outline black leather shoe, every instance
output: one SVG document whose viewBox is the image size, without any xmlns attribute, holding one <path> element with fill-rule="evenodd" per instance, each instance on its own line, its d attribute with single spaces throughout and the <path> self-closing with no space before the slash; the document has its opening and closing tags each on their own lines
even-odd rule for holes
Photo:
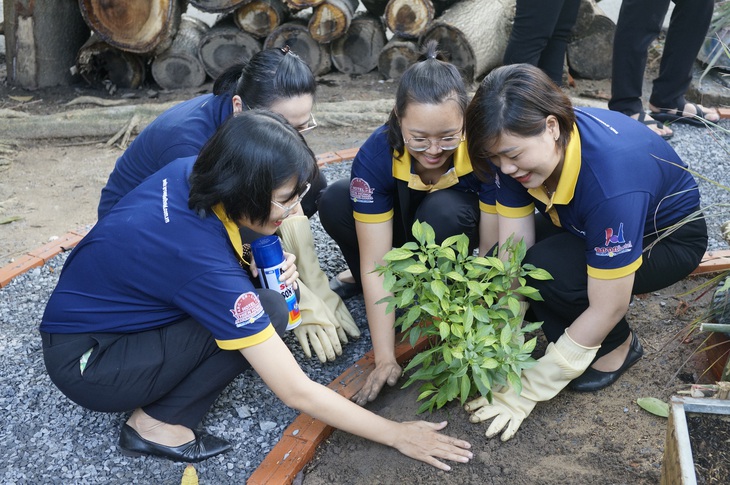
<svg viewBox="0 0 730 485">
<path fill-rule="evenodd" d="M 228 441 L 202 432 L 193 431 L 196 439 L 182 445 L 174 447 L 158 444 L 144 439 L 132 428 L 124 423 L 119 438 L 119 444 L 122 454 L 129 456 L 151 455 L 166 458 L 174 461 L 189 462 L 198 462 L 230 450 L 232 446 Z"/>
<path fill-rule="evenodd" d="M 574 391 L 583 392 L 590 392 L 599 390 L 609 386 L 615 382 L 626 370 L 634 364 L 642 357 L 644 352 L 635 332 L 632 331 L 632 339 L 629 351 L 625 360 L 621 367 L 615 371 L 611 372 L 605 372 L 596 370 L 590 367 L 580 376 L 570 382 L 568 387 Z"/>
<path fill-rule="evenodd" d="M 341 281 L 336 277 L 331 278 L 329 282 L 330 289 L 336 293 L 343 300 L 356 296 L 362 293 L 362 288 L 355 283 L 350 283 Z"/>
</svg>

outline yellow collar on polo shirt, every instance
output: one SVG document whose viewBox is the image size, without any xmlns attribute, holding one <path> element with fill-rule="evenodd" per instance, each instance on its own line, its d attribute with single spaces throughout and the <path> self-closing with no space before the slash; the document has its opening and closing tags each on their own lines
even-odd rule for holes
<svg viewBox="0 0 730 485">
<path fill-rule="evenodd" d="M 217 203 L 212 209 L 215 214 L 223 224 L 226 230 L 232 245 L 237 254 L 239 259 L 243 261 L 243 249 L 239 226 L 235 222 L 230 219 L 226 213 L 222 203 Z"/>
<path fill-rule="evenodd" d="M 453 154 L 453 166 L 450 170 L 443 174 L 437 183 L 432 185 L 424 184 L 418 175 L 412 173 L 412 160 L 409 152 L 404 147 L 404 154 L 397 159 L 394 152 L 392 162 L 393 170 L 393 177 L 399 180 L 409 182 L 409 187 L 415 190 L 431 191 L 435 190 L 448 188 L 457 184 L 459 177 L 463 176 L 472 172 L 473 170 L 466 146 L 465 140 L 459 146 Z"/>
<path fill-rule="evenodd" d="M 554 204 L 567 205 L 573 198 L 582 162 L 581 157 L 581 145 L 579 132 L 576 124 L 574 124 L 569 143 L 566 148 L 564 160 L 561 175 L 555 192 L 550 199 L 542 186 L 527 190 L 536 199 L 542 202 L 547 206 L 546 210 L 550 210 Z"/>
</svg>

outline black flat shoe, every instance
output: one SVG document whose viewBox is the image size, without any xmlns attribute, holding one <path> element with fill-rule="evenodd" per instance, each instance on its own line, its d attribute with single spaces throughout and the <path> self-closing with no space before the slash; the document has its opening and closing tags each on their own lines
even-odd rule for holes
<svg viewBox="0 0 730 485">
<path fill-rule="evenodd" d="M 596 370 L 590 367 L 580 376 L 570 382 L 568 386 L 572 390 L 580 392 L 590 392 L 599 390 L 609 386 L 615 382 L 622 374 L 642 357 L 644 352 L 635 332 L 632 331 L 632 339 L 629 351 L 625 360 L 621 367 L 615 371 L 611 372 L 605 372 Z"/>
<path fill-rule="evenodd" d="M 132 428 L 124 423 L 119 438 L 119 446 L 122 454 L 129 456 L 153 455 L 181 462 L 198 462 L 230 450 L 232 446 L 228 441 L 202 432 L 193 431 L 196 439 L 182 445 L 174 447 L 154 443 L 144 439 Z"/>
<path fill-rule="evenodd" d="M 356 296 L 362 293 L 362 289 L 356 283 L 352 283 L 344 282 L 340 280 L 336 277 L 331 278 L 329 282 L 330 289 L 336 293 L 343 300 Z"/>
</svg>

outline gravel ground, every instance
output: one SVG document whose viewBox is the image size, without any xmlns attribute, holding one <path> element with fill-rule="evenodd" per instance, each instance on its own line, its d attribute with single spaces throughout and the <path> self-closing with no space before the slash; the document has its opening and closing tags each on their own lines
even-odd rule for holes
<svg viewBox="0 0 730 485">
<path fill-rule="evenodd" d="M 66 255 L 59 255 L 43 267 L 31 270 L 0 290 L 0 394 L 0 479 L 3 484 L 93 484 L 102 483 L 179 484 L 185 465 L 154 458 L 129 458 L 121 455 L 116 446 L 119 429 L 127 415 L 98 413 L 86 410 L 69 401 L 52 384 L 46 374 L 37 330 L 47 298 L 54 287 Z M 232 451 L 195 465 L 202 484 L 243 483 L 279 439 L 283 431 L 298 414 L 288 408 L 265 387 L 255 374 L 248 372 L 239 378 L 223 393 L 202 424 L 208 431 L 231 441 L 235 445 Z M 729 218 L 727 214 L 730 157 L 726 151 L 730 145 L 730 134 L 711 135 L 705 130 L 675 125 L 675 135 L 671 143 L 697 173 L 726 187 L 721 188 L 707 181 L 700 181 L 701 189 L 711 228 L 711 249 L 727 249 L 719 234 L 718 225 Z M 347 304 L 363 333 L 361 338 L 344 346 L 344 354 L 333 363 L 322 364 L 316 359 L 305 359 L 293 334 L 287 335 L 286 341 L 306 372 L 312 379 L 327 384 L 363 355 L 371 347 L 362 301 L 359 297 L 348 300 Z M 312 221 L 318 253 L 324 270 L 332 277 L 346 265 L 334 242 L 323 233 L 316 216 Z M 330 181 L 349 175 L 349 164 L 330 165 L 324 170 Z M 715 204 L 724 204 L 725 211 Z"/>
</svg>

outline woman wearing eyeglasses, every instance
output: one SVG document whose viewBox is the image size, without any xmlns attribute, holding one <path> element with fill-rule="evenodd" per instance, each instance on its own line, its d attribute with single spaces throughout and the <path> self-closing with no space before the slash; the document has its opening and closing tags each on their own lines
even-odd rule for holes
<svg viewBox="0 0 730 485">
<path fill-rule="evenodd" d="M 261 300 L 274 291 L 254 288 L 241 250 L 240 227 L 272 235 L 318 173 L 315 158 L 300 134 L 274 113 L 254 109 L 224 122 L 197 157 L 181 158 L 168 164 L 119 201 L 114 210 L 100 220 L 68 257 L 57 286 L 48 302 L 40 327 L 45 362 L 51 380 L 71 401 L 98 412 L 131 412 L 120 432 L 118 447 L 128 456 L 151 455 L 184 462 L 198 462 L 232 449 L 232 443 L 197 429 L 208 410 L 228 384 L 251 367 L 282 401 L 331 425 L 393 447 L 408 456 L 448 471 L 445 461 L 466 462 L 472 457 L 469 443 L 438 433 L 447 423 L 410 422 L 398 423 L 379 417 L 306 377 L 279 336 L 287 325 L 287 309 L 278 316 L 266 314 Z M 297 267 L 289 263 L 281 279 L 292 285 L 297 277 Z"/>
<path fill-rule="evenodd" d="M 383 264 L 383 256 L 391 249 L 413 239 L 410 229 L 415 219 L 433 226 L 438 242 L 452 235 L 466 233 L 473 249 L 478 248 L 483 255 L 497 242 L 497 232 L 493 184 L 480 182 L 473 172 L 464 141 L 464 116 L 468 100 L 463 79 L 456 67 L 440 59 L 435 41 L 427 45 L 424 59 L 410 67 L 403 75 L 397 91 L 395 105 L 386 124 L 376 130 L 362 146 L 353 162 L 350 179 L 335 182 L 323 193 L 320 208 L 320 218 L 323 226 L 340 247 L 356 282 L 362 288 L 375 357 L 376 367 L 361 390 L 352 398 L 359 404 L 374 400 L 386 382 L 393 386 L 401 374 L 401 368 L 396 361 L 394 352 L 395 338 L 393 313 L 386 313 L 386 305 L 376 303 L 387 295 L 383 287 L 382 277 L 373 272 L 376 264 Z"/>
<path fill-rule="evenodd" d="M 305 62 L 286 47 L 261 50 L 244 65 L 233 66 L 220 75 L 214 85 L 213 94 L 202 95 L 174 106 L 163 113 L 141 132 L 117 161 L 106 185 L 102 190 L 97 216 L 101 220 L 120 199 L 148 177 L 175 159 L 197 155 L 206 141 L 222 123 L 233 115 L 254 108 L 264 109 L 280 114 L 302 134 L 318 126 L 312 114 L 316 84 L 313 74 Z M 342 353 L 341 345 L 348 342 L 348 337 L 357 338 L 361 334 L 345 305 L 330 288 L 315 253 L 308 218 L 316 213 L 319 194 L 328 185 L 324 175 L 318 172 L 308 193 L 292 211 L 296 217 L 287 218 L 278 231 L 285 248 L 296 255 L 299 261 L 302 284 L 300 302 L 303 324 L 295 332 L 307 356 L 311 357 L 310 345 L 322 362 L 333 360 Z M 244 228 L 243 243 L 249 243 L 260 235 Z"/>
</svg>

